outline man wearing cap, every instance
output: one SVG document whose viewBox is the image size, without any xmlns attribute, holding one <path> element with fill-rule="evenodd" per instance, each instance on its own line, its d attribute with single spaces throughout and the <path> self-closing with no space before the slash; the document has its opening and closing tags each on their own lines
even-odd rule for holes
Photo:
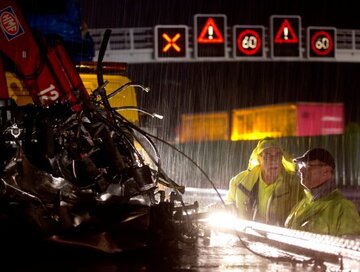
<svg viewBox="0 0 360 272">
<path fill-rule="evenodd" d="M 293 159 L 297 165 L 297 169 L 301 179 L 301 183 L 305 189 L 305 197 L 293 208 L 286 221 L 285 226 L 289 228 L 329 235 L 360 235 L 360 217 L 357 209 L 354 203 L 344 197 L 341 192 L 337 189 L 334 177 L 335 165 L 334 159 L 330 152 L 322 148 L 316 148 L 308 150 L 303 156 Z"/>
<path fill-rule="evenodd" d="M 304 195 L 303 190 L 295 171 L 295 164 L 291 161 L 286 160 L 284 153 L 278 141 L 269 137 L 259 141 L 256 147 L 251 154 L 247 170 L 241 172 L 231 179 L 229 183 L 229 189 L 225 200 L 227 204 L 235 205 L 237 213 L 241 219 L 252 220 L 264 223 L 280 226 L 284 226 L 285 221 L 292 208 Z"/>
</svg>

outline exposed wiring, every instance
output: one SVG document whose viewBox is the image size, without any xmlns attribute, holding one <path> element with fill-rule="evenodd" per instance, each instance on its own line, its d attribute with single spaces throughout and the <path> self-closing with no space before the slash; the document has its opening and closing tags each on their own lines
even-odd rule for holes
<svg viewBox="0 0 360 272">
<path fill-rule="evenodd" d="M 131 82 L 127 82 L 129 83 L 126 83 L 120 87 L 109 94 L 107 96 L 108 99 L 110 99 L 129 87 L 135 87 L 139 88 L 144 91 L 147 92 L 148 92 L 151 90 L 147 87 L 143 87 L 142 85 Z"/>
<path fill-rule="evenodd" d="M 119 107 L 113 107 L 114 110 L 119 111 L 132 110 L 140 112 L 150 116 L 150 117 L 159 119 L 163 119 L 163 116 L 159 114 L 155 113 L 150 113 L 142 109 L 135 106 L 123 106 Z"/>
</svg>

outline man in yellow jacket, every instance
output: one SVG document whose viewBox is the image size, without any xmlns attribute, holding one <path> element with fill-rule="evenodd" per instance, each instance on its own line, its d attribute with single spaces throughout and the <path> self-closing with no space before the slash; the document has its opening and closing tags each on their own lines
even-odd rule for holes
<svg viewBox="0 0 360 272">
<path fill-rule="evenodd" d="M 253 220 L 264 223 L 280 226 L 284 226 L 285 221 L 291 209 L 303 196 L 303 190 L 295 171 L 295 165 L 292 161 L 288 161 L 279 143 L 276 139 L 269 137 L 259 141 L 256 147 L 251 154 L 247 170 L 241 172 L 231 179 L 229 185 L 229 189 L 225 201 L 228 204 L 235 205 L 237 213 L 241 219 Z"/>
<path fill-rule="evenodd" d="M 360 217 L 357 209 L 354 203 L 344 197 L 340 191 L 336 188 L 336 184 L 334 179 L 335 163 L 333 156 L 327 150 L 320 148 L 309 149 L 303 156 L 293 159 L 297 166 L 298 172 L 301 178 L 301 183 L 305 188 L 306 196 L 294 208 L 291 212 L 286 221 L 285 226 L 289 228 L 312 232 L 321 234 L 334 235 L 360 235 Z"/>
</svg>

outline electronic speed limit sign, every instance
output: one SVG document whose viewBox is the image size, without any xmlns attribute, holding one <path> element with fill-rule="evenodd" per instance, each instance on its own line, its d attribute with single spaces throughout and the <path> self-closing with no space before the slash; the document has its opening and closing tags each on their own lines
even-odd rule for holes
<svg viewBox="0 0 360 272">
<path fill-rule="evenodd" d="M 233 58 L 264 58 L 264 44 L 263 40 L 264 34 L 264 26 L 242 26 L 238 25 L 233 27 L 233 53 L 234 51 Z"/>
<path fill-rule="evenodd" d="M 308 58 L 335 58 L 336 52 L 336 28 L 328 27 L 308 27 L 307 32 L 307 46 Z"/>
</svg>

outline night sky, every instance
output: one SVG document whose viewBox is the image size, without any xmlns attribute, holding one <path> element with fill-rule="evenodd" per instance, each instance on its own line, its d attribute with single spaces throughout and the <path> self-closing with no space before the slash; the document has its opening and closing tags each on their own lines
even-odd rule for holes
<svg viewBox="0 0 360 272">
<path fill-rule="evenodd" d="M 88 21 L 90 27 L 137 27 L 152 26 L 158 24 L 178 24 L 193 25 L 193 15 L 197 13 L 217 13 L 226 14 L 230 26 L 235 24 L 252 25 L 257 24 L 267 26 L 271 15 L 299 15 L 302 19 L 303 26 L 310 26 L 314 25 L 327 26 L 333 26 L 339 28 L 343 28 L 360 29 L 360 21 L 356 1 L 345 0 L 343 1 L 328 1 L 324 0 L 312 1 L 308 1 L 294 0 L 290 1 L 280 0 L 208 0 L 79 0 L 83 15 Z"/>
<path fill-rule="evenodd" d="M 139 94 L 139 100 L 141 105 L 170 117 L 171 122 L 177 122 L 181 113 L 217 111 L 279 103 L 312 102 L 344 102 L 346 123 L 360 121 L 360 110 L 358 106 L 360 86 L 360 63 L 322 62 L 307 62 L 246 61 L 238 62 L 201 62 L 193 63 L 129 64 L 129 73 L 132 80 L 150 87 L 152 91 L 148 95 Z M 227 18 L 227 25 L 262 25 L 269 28 L 270 15 L 300 15 L 303 29 L 309 26 L 331 26 L 340 29 L 360 29 L 360 18 L 355 4 L 350 1 L 273 1 L 262 0 L 252 1 L 228 0 L 224 1 L 202 0 L 180 0 L 176 1 L 144 0 L 81 0 L 80 5 L 83 16 L 90 28 L 133 27 L 150 27 L 160 24 L 183 24 L 193 27 L 193 18 L 195 14 L 225 14 Z"/>
</svg>

